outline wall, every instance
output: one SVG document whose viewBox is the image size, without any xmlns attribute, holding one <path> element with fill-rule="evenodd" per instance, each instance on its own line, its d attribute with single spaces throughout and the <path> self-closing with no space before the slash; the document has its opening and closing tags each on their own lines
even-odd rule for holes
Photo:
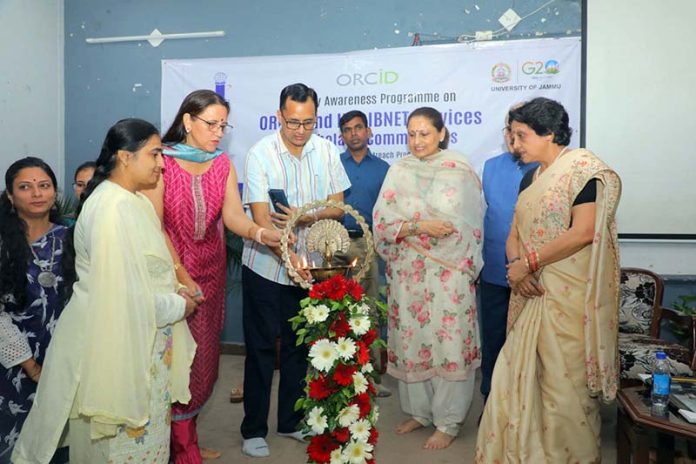
<svg viewBox="0 0 696 464">
<path fill-rule="evenodd" d="M 24 156 L 35 155 L 44 159 L 55 171 L 60 185 L 63 185 L 64 156 L 63 47 L 63 0 L 0 0 L 0 80 L 0 136 L 3 146 L 0 150 L 0 169 L 2 188 L 4 190 L 4 173 L 11 163 Z"/>
<path fill-rule="evenodd" d="M 472 35 L 478 30 L 499 30 L 497 19 L 511 4 L 510 0 L 473 1 L 445 0 L 434 2 L 407 2 L 399 0 L 336 2 L 328 0 L 301 0 L 292 2 L 243 0 L 232 2 L 221 0 L 194 2 L 179 0 L 124 1 L 108 0 L 66 0 L 65 15 L 66 135 L 67 146 L 66 165 L 69 173 L 82 162 L 96 157 L 107 128 L 120 118 L 136 116 L 158 123 L 160 99 L 160 60 L 165 59 L 321 53 L 366 49 L 410 46 L 413 40 L 408 32 L 419 32 L 422 44 L 454 41 L 461 35 Z M 580 0 L 515 0 L 515 8 L 521 17 L 538 9 L 537 13 L 524 20 L 509 34 L 499 34 L 498 39 L 580 35 Z M 225 38 L 166 41 L 156 49 L 146 42 L 91 45 L 85 43 L 85 38 L 148 34 L 155 28 L 165 33 L 225 30 Z M 238 286 L 228 292 L 228 313 L 223 340 L 241 341 L 241 313 Z M 311 85 L 311 69 L 305 81 Z"/>
</svg>

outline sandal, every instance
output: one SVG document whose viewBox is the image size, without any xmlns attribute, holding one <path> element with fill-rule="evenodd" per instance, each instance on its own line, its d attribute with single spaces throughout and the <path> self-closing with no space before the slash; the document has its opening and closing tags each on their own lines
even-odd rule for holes
<svg viewBox="0 0 696 464">
<path fill-rule="evenodd" d="M 236 387 L 231 389 L 230 396 L 230 402 L 233 403 L 240 403 L 243 401 L 244 397 L 244 391 L 243 387 L 239 386 L 241 387 Z"/>
</svg>

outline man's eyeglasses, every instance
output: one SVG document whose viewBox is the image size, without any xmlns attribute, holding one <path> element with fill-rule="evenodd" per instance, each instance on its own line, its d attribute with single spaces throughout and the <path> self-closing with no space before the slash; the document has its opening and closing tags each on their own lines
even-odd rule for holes
<svg viewBox="0 0 696 464">
<path fill-rule="evenodd" d="M 315 119 L 302 121 L 294 120 L 287 120 L 284 115 L 283 116 L 281 112 L 281 116 L 285 123 L 288 129 L 293 130 L 297 130 L 301 126 L 308 131 L 313 130 L 316 126 L 317 122 Z"/>
<path fill-rule="evenodd" d="M 208 129 L 212 132 L 214 132 L 220 128 L 223 132 L 227 132 L 233 128 L 233 126 L 227 123 L 221 123 L 214 121 L 208 121 L 201 118 L 195 115 L 191 115 L 192 118 L 200 121 L 208 125 Z"/>
</svg>

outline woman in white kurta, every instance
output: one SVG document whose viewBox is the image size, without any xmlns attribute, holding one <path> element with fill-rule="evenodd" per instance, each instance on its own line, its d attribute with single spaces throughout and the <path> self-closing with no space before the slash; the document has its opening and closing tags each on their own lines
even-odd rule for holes
<svg viewBox="0 0 696 464">
<path fill-rule="evenodd" d="M 173 401 L 186 402 L 190 397 L 188 389 L 189 369 L 196 346 L 183 320 L 196 306 L 186 288 L 177 291 L 173 264 L 162 233 L 160 223 L 150 202 L 138 190 L 154 187 L 161 173 L 161 142 L 156 128 L 146 121 L 129 119 L 120 121 L 109 130 L 100 155 L 94 177 L 83 197 L 75 230 L 76 267 L 78 278 L 73 295 L 56 328 L 46 359 L 34 404 L 11 457 L 15 463 L 48 463 L 68 423 L 67 443 L 70 447 L 70 463 L 78 464 L 137 462 L 168 463 L 170 406 Z"/>
<path fill-rule="evenodd" d="M 424 445 L 426 449 L 446 448 L 456 436 L 469 408 L 473 393 L 475 369 L 480 365 L 479 338 L 477 324 L 474 282 L 481 266 L 481 191 L 479 179 L 463 155 L 446 149 L 447 132 L 439 112 L 431 108 L 418 108 L 408 118 L 408 141 L 412 156 L 400 160 L 390 168 L 374 209 L 374 231 L 377 250 L 387 263 L 389 326 L 388 373 L 399 379 L 399 393 L 402 409 L 412 417 L 397 428 L 397 433 L 407 433 L 419 427 L 434 425 L 436 430 Z"/>
</svg>

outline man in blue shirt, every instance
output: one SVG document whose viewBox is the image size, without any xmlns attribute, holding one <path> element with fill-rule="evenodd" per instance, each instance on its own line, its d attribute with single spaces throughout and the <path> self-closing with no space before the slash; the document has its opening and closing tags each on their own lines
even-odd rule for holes
<svg viewBox="0 0 696 464">
<path fill-rule="evenodd" d="M 484 220 L 484 234 L 483 257 L 485 264 L 480 275 L 481 321 L 482 380 L 481 391 L 486 401 L 491 387 L 491 378 L 497 357 L 505 341 L 506 335 L 507 314 L 510 295 L 510 288 L 506 278 L 506 266 L 507 262 L 505 248 L 506 241 L 509 234 L 521 180 L 526 172 L 536 167 L 538 163 L 525 164 L 520 161 L 519 156 L 512 151 L 512 140 L 510 130 L 506 123 L 504 135 L 508 151 L 485 161 L 482 176 L 483 193 L 486 206 Z"/>
<path fill-rule="evenodd" d="M 373 208 L 379 194 L 389 166 L 386 162 L 372 154 L 368 147 L 368 141 L 372 135 L 366 116 L 362 111 L 353 110 L 343 114 L 339 121 L 339 126 L 343 140 L 348 149 L 340 155 L 341 161 L 350 180 L 352 186 L 344 192 L 344 202 L 358 211 L 371 229 Z M 351 240 L 351 246 L 346 256 L 337 258 L 350 262 L 356 257 L 360 258 L 365 256 L 367 244 L 362 230 L 351 215 L 345 214 L 344 219 L 344 225 L 348 229 Z M 379 271 L 377 254 L 375 254 L 365 277 L 360 282 L 368 296 L 377 298 L 379 294 Z M 382 397 L 391 395 L 389 390 L 379 384 L 377 384 L 378 396 Z M 381 370 L 382 364 L 381 353 L 373 353 L 376 367 Z"/>
<path fill-rule="evenodd" d="M 355 110 L 346 113 L 339 119 L 339 126 L 343 139 L 348 149 L 340 155 L 341 161 L 350 180 L 352 186 L 344 192 L 344 202 L 356 209 L 372 229 L 372 215 L 373 209 L 389 167 L 387 163 L 371 153 L 368 147 L 368 141 L 372 134 L 371 130 L 368 126 L 366 115 L 360 111 Z M 344 225 L 348 229 L 351 242 L 350 258 L 364 256 L 366 245 L 362 230 L 351 215 L 344 215 Z M 379 276 L 376 254 L 369 271 L 361 283 L 367 295 L 374 298 L 378 297 Z"/>
</svg>

